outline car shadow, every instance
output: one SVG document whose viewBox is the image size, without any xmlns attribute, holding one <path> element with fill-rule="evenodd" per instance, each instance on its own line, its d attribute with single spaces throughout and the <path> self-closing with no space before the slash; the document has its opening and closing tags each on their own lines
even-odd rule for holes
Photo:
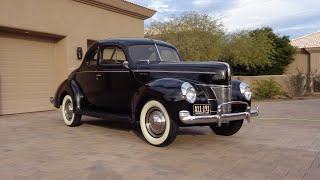
<svg viewBox="0 0 320 180">
<path fill-rule="evenodd" d="M 82 121 L 84 124 L 101 127 L 111 129 L 130 132 L 131 131 L 140 138 L 140 139 L 145 140 L 141 131 L 139 122 L 137 122 L 134 124 L 132 124 L 126 121 L 125 122 L 116 120 L 107 120 L 103 119 L 87 118 Z M 207 135 L 208 133 L 207 129 L 206 129 L 203 127 L 180 127 L 178 133 L 179 136 L 184 135 L 192 136 L 201 135 Z"/>
<path fill-rule="evenodd" d="M 100 127 L 104 128 L 117 130 L 129 132 L 131 131 L 132 132 L 139 138 L 144 141 L 146 141 L 145 140 L 141 131 L 139 123 L 132 124 L 127 121 L 123 122 L 123 121 L 114 120 L 96 119 L 91 118 L 87 118 L 81 121 L 84 122 L 82 123 L 89 125 Z"/>
<path fill-rule="evenodd" d="M 130 131 L 132 128 L 130 123 L 124 122 L 114 121 L 110 120 L 98 119 L 85 119 L 87 120 L 82 120 L 83 123 L 89 125 L 101 127 L 111 129 L 113 129 L 125 131 Z"/>
</svg>

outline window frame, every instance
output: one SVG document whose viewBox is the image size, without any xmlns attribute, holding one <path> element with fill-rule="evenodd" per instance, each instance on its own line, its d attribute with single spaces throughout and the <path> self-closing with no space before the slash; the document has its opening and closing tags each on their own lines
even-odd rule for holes
<svg viewBox="0 0 320 180">
<path fill-rule="evenodd" d="M 92 48 L 89 49 L 90 52 L 88 52 L 85 58 L 84 64 L 86 67 L 91 66 L 97 66 L 98 64 L 98 62 L 100 58 L 99 55 L 100 57 L 100 46 L 98 45 L 93 45 Z M 96 62 L 91 64 L 91 61 L 94 59 L 90 57 L 92 57 L 92 52 L 93 54 L 96 50 L 96 54 L 93 56 L 97 55 L 97 59 Z"/>
<path fill-rule="evenodd" d="M 121 50 L 123 53 L 125 57 L 125 60 L 120 62 L 123 62 L 128 61 L 128 58 L 125 52 L 124 48 L 121 47 L 116 45 L 105 45 L 100 48 L 100 57 L 98 61 L 98 64 L 102 66 L 123 66 L 123 63 L 119 63 L 118 65 L 117 61 L 118 62 L 117 56 L 118 50 Z M 109 48 L 114 50 L 112 56 L 111 55 L 111 60 L 113 60 L 114 56 L 116 56 L 115 63 L 111 64 L 109 64 L 103 63 L 103 53 L 104 49 L 107 49 L 105 48 Z"/>
</svg>

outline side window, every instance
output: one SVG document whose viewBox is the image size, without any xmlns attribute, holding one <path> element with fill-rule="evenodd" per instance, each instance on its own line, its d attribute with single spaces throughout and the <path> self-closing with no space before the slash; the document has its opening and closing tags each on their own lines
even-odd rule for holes
<svg viewBox="0 0 320 180">
<path fill-rule="evenodd" d="M 98 48 L 93 49 L 90 53 L 89 53 L 86 64 L 89 65 L 97 65 L 98 55 Z"/>
<path fill-rule="evenodd" d="M 125 62 L 126 60 L 126 58 L 123 50 L 117 47 L 105 47 L 102 52 L 102 57 L 101 64 L 105 65 L 112 64 L 122 64 L 124 60 Z"/>
<path fill-rule="evenodd" d="M 102 57 L 101 64 L 114 64 L 113 59 L 112 61 L 114 54 L 115 56 L 115 49 L 112 47 L 107 47 L 103 49 L 102 53 Z"/>
<path fill-rule="evenodd" d="M 119 48 L 116 48 L 116 53 L 117 57 L 116 55 L 117 59 L 116 57 L 117 62 L 115 63 L 121 63 L 122 65 L 123 61 L 127 61 L 126 60 L 125 54 L 123 50 Z"/>
<path fill-rule="evenodd" d="M 88 64 L 93 65 L 97 65 L 98 57 L 98 53 L 97 52 L 99 51 L 95 50 L 93 54 L 93 56 L 90 60 L 90 63 Z"/>
</svg>

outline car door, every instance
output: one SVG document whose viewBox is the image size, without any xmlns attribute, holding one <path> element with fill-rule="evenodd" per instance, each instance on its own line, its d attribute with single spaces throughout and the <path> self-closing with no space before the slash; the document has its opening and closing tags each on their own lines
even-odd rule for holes
<svg viewBox="0 0 320 180">
<path fill-rule="evenodd" d="M 129 99 L 130 88 L 132 79 L 130 75 L 131 74 L 129 69 L 123 66 L 123 62 L 127 60 L 123 49 L 117 46 L 106 46 L 102 47 L 100 53 L 101 53 L 97 71 L 96 84 L 99 94 L 97 100 L 97 107 L 101 108 L 108 111 L 121 112 L 128 111 L 130 106 Z"/>
<path fill-rule="evenodd" d="M 99 48 L 98 44 L 96 44 L 89 49 L 84 59 L 84 64 L 77 75 L 80 80 L 81 78 L 81 82 L 80 86 L 82 86 L 85 97 L 91 106 L 95 106 L 96 105 L 97 97 L 98 90 L 96 84 L 96 78 L 99 53 Z M 83 80 L 85 80 L 85 84 L 84 85 Z"/>
</svg>

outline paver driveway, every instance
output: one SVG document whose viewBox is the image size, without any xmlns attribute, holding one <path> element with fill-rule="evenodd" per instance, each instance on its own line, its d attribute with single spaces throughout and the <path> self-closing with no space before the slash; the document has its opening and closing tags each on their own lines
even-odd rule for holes
<svg viewBox="0 0 320 180">
<path fill-rule="evenodd" d="M 201 127 L 181 128 L 175 142 L 166 148 L 159 148 L 149 145 L 142 139 L 141 132 L 131 129 L 129 125 L 96 120 L 84 117 L 85 122 L 81 127 L 71 128 L 64 125 L 59 111 L 54 111 L 4 116 L 0 116 L 0 179 L 6 180 L 11 179 L 104 179 L 316 179 L 320 179 L 320 98 L 311 100 L 270 102 L 260 102 L 262 112 L 259 118 L 255 118 L 251 124 L 245 123 L 239 133 L 231 137 L 225 137 L 214 135 L 208 127 Z"/>
</svg>

